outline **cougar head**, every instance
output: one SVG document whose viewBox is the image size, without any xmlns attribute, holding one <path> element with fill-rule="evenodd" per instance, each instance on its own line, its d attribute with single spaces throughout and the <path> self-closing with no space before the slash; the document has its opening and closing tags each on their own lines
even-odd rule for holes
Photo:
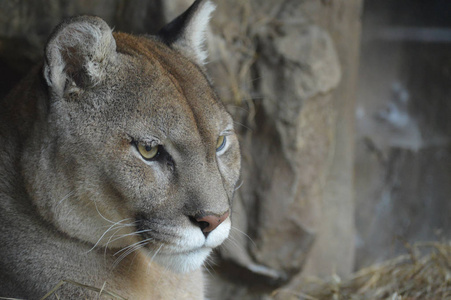
<svg viewBox="0 0 451 300">
<path fill-rule="evenodd" d="M 239 146 L 231 118 L 218 98 L 204 72 L 205 52 L 203 48 L 206 27 L 214 6 L 211 2 L 201 0 L 194 3 L 188 10 L 166 26 L 155 36 L 136 36 L 113 32 L 101 18 L 84 16 L 70 19 L 58 26 L 51 36 L 45 50 L 44 76 L 49 96 L 45 101 L 48 110 L 32 134 L 32 139 L 22 161 L 29 192 L 41 215 L 60 231 L 91 246 L 93 252 L 106 247 L 120 259 L 134 251 L 144 251 L 156 261 L 177 271 L 185 272 L 199 268 L 210 252 L 227 238 L 231 226 L 230 217 L 232 199 L 240 168 Z"/>
</svg>

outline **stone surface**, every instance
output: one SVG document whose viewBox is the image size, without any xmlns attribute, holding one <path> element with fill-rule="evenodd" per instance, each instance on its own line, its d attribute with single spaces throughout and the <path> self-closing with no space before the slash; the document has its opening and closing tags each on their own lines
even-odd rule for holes
<svg viewBox="0 0 451 300">
<path fill-rule="evenodd" d="M 345 275 L 352 271 L 354 256 L 353 140 L 354 132 L 354 105 L 357 74 L 360 19 L 361 1 L 335 1 L 331 3 L 311 1 L 231 1 L 229 6 L 220 5 L 219 10 L 225 9 L 227 18 L 213 19 L 213 57 L 209 68 L 223 98 L 235 114 L 242 137 L 241 142 L 243 154 L 243 185 L 238 191 L 236 203 L 239 203 L 238 221 L 230 243 L 221 253 L 223 258 L 237 265 L 239 269 L 221 265 L 217 272 L 230 283 L 221 285 L 215 296 L 226 293 L 245 299 L 254 299 L 259 293 L 279 287 L 290 290 L 303 275 Z M 243 286 L 243 279 L 238 273 L 246 274 L 247 286 Z M 248 110 L 237 109 L 237 105 Z"/>
</svg>

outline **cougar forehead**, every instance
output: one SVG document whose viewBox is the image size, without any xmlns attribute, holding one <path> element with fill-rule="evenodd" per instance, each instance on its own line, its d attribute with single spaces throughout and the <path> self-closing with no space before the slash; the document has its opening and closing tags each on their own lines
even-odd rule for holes
<svg viewBox="0 0 451 300">
<path fill-rule="evenodd" d="M 127 80 L 127 86 L 125 90 L 129 95 L 123 95 L 126 99 L 122 104 L 127 107 L 122 111 L 129 111 L 133 108 L 131 118 L 147 122 L 151 128 L 137 128 L 136 130 L 153 131 L 175 143 L 179 140 L 187 143 L 195 137 L 202 138 L 198 142 L 205 143 L 209 140 L 216 140 L 221 131 L 231 126 L 232 120 L 217 97 L 208 80 L 202 71 L 198 66 L 165 45 L 155 40 L 127 35 L 122 33 L 114 34 L 116 40 L 118 53 L 124 54 L 125 68 L 119 70 L 120 76 Z"/>
</svg>

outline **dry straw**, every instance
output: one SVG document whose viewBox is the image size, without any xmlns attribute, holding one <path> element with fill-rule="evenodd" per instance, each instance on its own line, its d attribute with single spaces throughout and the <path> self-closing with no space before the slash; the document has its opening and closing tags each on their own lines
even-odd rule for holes
<svg viewBox="0 0 451 300">
<path fill-rule="evenodd" d="M 409 254 L 375 265 L 362 269 L 346 280 L 342 280 L 337 276 L 333 276 L 330 280 L 326 281 L 316 278 L 307 278 L 295 290 L 280 289 L 273 292 L 274 299 L 304 299 L 308 300 L 343 299 L 367 299 L 376 300 L 380 299 L 401 300 L 432 299 L 451 299 L 451 243 L 419 243 L 407 247 Z"/>
</svg>

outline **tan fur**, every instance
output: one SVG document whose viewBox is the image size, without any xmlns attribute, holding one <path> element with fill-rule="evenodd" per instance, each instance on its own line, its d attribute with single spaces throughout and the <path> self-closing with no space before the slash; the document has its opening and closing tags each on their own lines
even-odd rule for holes
<svg viewBox="0 0 451 300">
<path fill-rule="evenodd" d="M 220 216 L 231 210 L 231 201 L 239 175 L 240 161 L 238 142 L 233 130 L 232 120 L 212 88 L 195 53 L 189 54 L 201 45 L 189 45 L 189 40 L 175 41 L 164 36 L 138 37 L 122 33 L 113 33 L 103 20 L 93 17 L 79 17 L 65 22 L 55 30 L 48 42 L 43 66 L 38 67 L 1 103 L 0 118 L 0 250 L 0 297 L 39 298 L 60 281 L 66 279 L 109 290 L 129 299 L 204 299 L 202 265 L 208 254 L 226 238 L 230 229 L 230 217 L 205 237 L 195 219 L 207 215 Z M 204 23 L 212 8 L 208 1 L 198 0 L 176 30 L 188 30 Z M 95 294 L 84 289 L 66 284 L 56 293 L 64 299 L 93 298 Z M 145 161 L 135 146 L 141 142 L 160 147 L 160 155 L 153 161 Z M 226 135 L 225 150 L 216 151 L 218 137 Z M 190 35 L 184 32 L 175 36 L 182 39 Z"/>
</svg>

